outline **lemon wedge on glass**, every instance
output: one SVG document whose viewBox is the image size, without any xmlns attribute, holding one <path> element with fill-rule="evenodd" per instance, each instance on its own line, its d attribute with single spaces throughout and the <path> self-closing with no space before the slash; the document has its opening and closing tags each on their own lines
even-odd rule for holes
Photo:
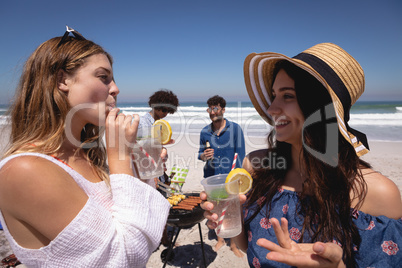
<svg viewBox="0 0 402 268">
<path fill-rule="evenodd" d="M 237 194 L 237 192 L 236 185 L 231 184 L 227 184 L 229 182 L 231 182 L 238 179 L 239 181 L 239 194 L 245 194 L 251 189 L 253 180 L 250 174 L 245 169 L 241 168 L 236 168 L 231 171 L 226 178 L 225 185 L 226 183 L 226 190 L 229 194 Z"/>
<path fill-rule="evenodd" d="M 170 125 L 166 120 L 160 119 L 158 120 L 156 120 L 153 125 L 156 126 L 161 126 L 161 132 L 160 137 L 161 135 L 161 141 L 162 145 L 164 145 L 168 143 L 171 139 L 172 134 L 172 130 Z"/>
</svg>

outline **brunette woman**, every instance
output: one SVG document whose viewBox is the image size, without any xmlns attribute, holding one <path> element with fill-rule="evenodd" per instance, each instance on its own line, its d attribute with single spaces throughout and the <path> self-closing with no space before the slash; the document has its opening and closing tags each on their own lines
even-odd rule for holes
<svg viewBox="0 0 402 268">
<path fill-rule="evenodd" d="M 276 53 L 253 53 L 246 58 L 244 68 L 246 86 L 251 100 L 259 114 L 274 127 L 268 138 L 268 149 L 251 152 L 242 165 L 251 172 L 254 179 L 253 186 L 247 197 L 241 197 L 244 202 L 244 226 L 242 234 L 236 237 L 238 246 L 247 252 L 250 267 L 288 267 L 288 265 L 300 267 L 398 267 L 402 261 L 400 249 L 402 242 L 402 205 L 399 189 L 391 180 L 371 169 L 370 165 L 359 158 L 369 150 L 366 135 L 351 128 L 348 124 L 350 108 L 364 91 L 364 73 L 357 61 L 339 46 L 329 43 L 323 43 L 312 47 L 292 58 Z M 216 227 L 217 215 L 206 212 L 210 228 Z M 211 203 L 205 202 L 202 207 L 211 209 Z"/>
</svg>

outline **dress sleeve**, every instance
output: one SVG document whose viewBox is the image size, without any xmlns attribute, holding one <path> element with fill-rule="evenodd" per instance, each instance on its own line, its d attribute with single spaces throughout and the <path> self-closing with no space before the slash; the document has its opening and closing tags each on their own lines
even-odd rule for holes
<svg viewBox="0 0 402 268">
<path fill-rule="evenodd" d="M 144 267 L 153 251 L 158 247 L 167 219 L 170 207 L 168 201 L 159 193 L 148 185 L 131 176 L 123 174 L 115 174 L 110 176 L 112 203 L 111 207 L 107 208 L 96 201 L 94 197 L 90 197 L 84 207 L 74 219 L 49 245 L 42 248 L 32 259 L 23 261 L 27 265 L 37 266 L 38 259 L 46 263 L 45 267 L 70 267 L 78 265 L 80 267 Z"/>
<path fill-rule="evenodd" d="M 170 206 L 169 202 L 158 192 L 150 186 L 131 176 L 123 174 L 114 174 L 110 176 L 114 204 L 112 208 L 112 216 L 117 223 L 128 230 L 133 227 L 141 231 L 149 242 L 151 242 L 150 248 L 151 252 L 157 248 L 161 240 L 163 230 L 166 224 Z"/>
<path fill-rule="evenodd" d="M 362 240 L 360 246 L 355 248 L 358 267 L 398 267 L 402 262 L 402 253 L 401 249 L 402 245 L 402 219 L 392 219 L 382 216 L 376 217 L 360 212 L 354 215 L 354 217 Z"/>
</svg>

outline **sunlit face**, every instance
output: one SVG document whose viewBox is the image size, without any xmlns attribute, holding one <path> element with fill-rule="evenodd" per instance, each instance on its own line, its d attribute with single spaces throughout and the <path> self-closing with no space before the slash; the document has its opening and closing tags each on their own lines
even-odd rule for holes
<svg viewBox="0 0 402 268">
<path fill-rule="evenodd" d="M 70 104 L 73 108 L 75 122 L 85 126 L 88 122 L 95 125 L 104 125 L 106 116 L 111 109 L 115 107 L 116 103 L 116 97 L 119 93 L 119 90 L 114 81 L 113 76 L 113 69 L 106 55 L 102 54 L 97 54 L 91 56 L 86 59 L 84 64 L 72 75 L 68 75 L 61 89 L 67 92 Z"/>
<path fill-rule="evenodd" d="M 278 73 L 273 84 L 272 90 L 273 98 L 271 105 L 268 109 L 268 112 L 272 117 L 275 123 L 276 139 L 279 141 L 286 142 L 297 146 L 302 144 L 302 130 L 305 119 L 297 101 L 294 81 L 282 68 Z"/>
<path fill-rule="evenodd" d="M 216 105 L 218 106 L 209 106 L 209 109 L 208 107 L 207 111 L 209 114 L 210 119 L 214 122 L 217 121 L 222 120 L 224 117 L 225 108 L 221 108 L 220 104 Z"/>
</svg>

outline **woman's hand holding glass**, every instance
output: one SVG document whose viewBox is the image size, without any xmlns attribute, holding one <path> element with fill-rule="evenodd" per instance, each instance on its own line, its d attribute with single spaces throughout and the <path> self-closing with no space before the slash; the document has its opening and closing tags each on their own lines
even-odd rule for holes
<svg viewBox="0 0 402 268">
<path fill-rule="evenodd" d="M 201 203 L 201 208 L 205 210 L 204 215 L 205 218 L 208 219 L 207 224 L 208 228 L 213 229 L 215 229 L 217 227 L 218 215 L 215 213 L 210 212 L 212 211 L 214 207 L 213 203 L 206 201 L 207 199 L 207 195 L 203 190 L 200 194 L 200 198 L 204 201 Z M 242 194 L 239 195 L 240 203 L 242 205 L 245 203 L 246 199 L 246 195 Z"/>
<path fill-rule="evenodd" d="M 288 221 L 284 218 L 281 219 L 281 223 L 275 218 L 271 218 L 270 221 L 275 232 L 278 241 L 278 245 L 266 239 L 262 238 L 257 241 L 257 245 L 265 248 L 271 251 L 266 256 L 267 259 L 287 264 L 292 266 L 303 267 L 335 267 L 337 268 L 346 267 L 343 262 L 342 258 L 343 252 L 342 248 L 336 244 L 331 242 L 325 243 L 320 242 L 312 243 L 297 243 L 291 239 L 288 230 Z"/>
<path fill-rule="evenodd" d="M 121 173 L 133 175 L 133 173 L 130 154 L 136 139 L 139 120 L 139 115 L 125 115 L 122 113 L 118 114 L 119 110 L 120 109 L 116 108 L 109 112 L 106 121 L 106 143 L 109 169 L 111 174 Z"/>
</svg>

